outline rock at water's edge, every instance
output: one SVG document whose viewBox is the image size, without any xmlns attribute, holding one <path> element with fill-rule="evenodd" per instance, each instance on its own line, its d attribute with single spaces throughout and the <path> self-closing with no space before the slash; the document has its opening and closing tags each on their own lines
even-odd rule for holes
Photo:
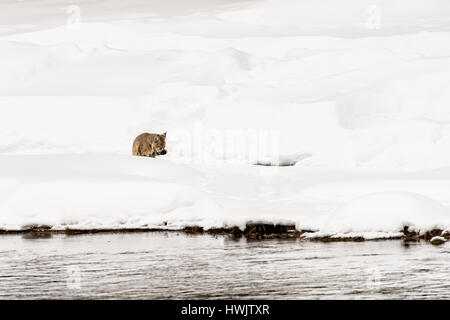
<svg viewBox="0 0 450 320">
<path fill-rule="evenodd" d="M 446 242 L 445 238 L 444 238 L 440 236 L 437 236 L 433 237 L 430 241 L 431 244 L 436 245 L 440 245 Z"/>
</svg>

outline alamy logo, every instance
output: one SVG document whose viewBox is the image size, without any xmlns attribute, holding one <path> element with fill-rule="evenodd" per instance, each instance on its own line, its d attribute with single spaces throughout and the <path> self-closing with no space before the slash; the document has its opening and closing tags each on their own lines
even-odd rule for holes
<svg viewBox="0 0 450 320">
<path fill-rule="evenodd" d="M 379 6 L 375 5 L 371 5 L 367 7 L 367 14 L 366 27 L 369 29 L 373 30 L 377 30 L 381 28 L 381 10 Z"/>
<path fill-rule="evenodd" d="M 69 266 L 67 269 L 67 276 L 68 274 L 67 283 L 67 288 L 70 290 L 81 290 L 81 272 L 79 267 L 75 266 Z"/>
<path fill-rule="evenodd" d="M 81 20 L 81 8 L 77 5 L 69 5 L 69 6 L 65 8 L 65 10 L 68 15 L 66 22 L 66 27 L 72 29 L 76 29 L 80 28 Z"/>
<path fill-rule="evenodd" d="M 379 268 L 377 267 L 370 267 L 366 269 L 366 273 L 367 277 L 366 284 L 367 289 L 371 291 L 378 291 L 381 287 L 381 273 Z"/>
</svg>

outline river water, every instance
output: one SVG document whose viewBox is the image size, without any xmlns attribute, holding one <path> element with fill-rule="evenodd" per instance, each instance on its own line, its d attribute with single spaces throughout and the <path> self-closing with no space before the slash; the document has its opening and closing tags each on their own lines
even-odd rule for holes
<svg viewBox="0 0 450 320">
<path fill-rule="evenodd" d="M 173 299 L 346 299 L 448 299 L 450 291 L 450 242 L 438 247 L 424 242 L 406 244 L 401 241 L 382 241 L 325 243 L 296 240 L 275 240 L 251 241 L 243 238 L 236 240 L 227 236 L 189 235 L 173 232 L 156 232 L 152 233 L 104 234 L 68 236 L 55 234 L 37 238 L 30 235 L 0 235 L 0 298 L 7 299 Z"/>
</svg>

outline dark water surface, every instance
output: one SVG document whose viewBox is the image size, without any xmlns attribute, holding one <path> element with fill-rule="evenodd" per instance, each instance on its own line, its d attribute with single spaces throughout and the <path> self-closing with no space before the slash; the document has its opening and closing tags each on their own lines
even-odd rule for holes
<svg viewBox="0 0 450 320">
<path fill-rule="evenodd" d="M 192 236 L 171 232 L 82 235 L 75 236 L 53 235 L 44 238 L 34 238 L 29 235 L 0 235 L 0 298 L 7 299 L 66 299 L 70 298 L 85 299 L 93 298 L 106 299 L 197 299 L 220 298 L 251 299 L 354 299 L 361 298 L 402 299 L 407 298 L 448 299 L 450 292 L 450 242 L 438 247 L 423 242 L 406 245 L 401 241 L 385 241 L 321 243 L 296 240 L 277 240 L 251 241 L 244 239 L 235 240 L 224 236 L 196 235 Z"/>
</svg>

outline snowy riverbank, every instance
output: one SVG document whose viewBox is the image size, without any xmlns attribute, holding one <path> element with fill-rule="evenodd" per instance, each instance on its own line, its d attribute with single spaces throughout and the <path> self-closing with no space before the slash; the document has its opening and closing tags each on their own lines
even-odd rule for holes
<svg viewBox="0 0 450 320">
<path fill-rule="evenodd" d="M 198 226 L 205 229 L 239 227 L 244 230 L 248 223 L 294 224 L 297 230 L 317 231 L 307 237 L 332 235 L 346 237 L 384 238 L 401 236 L 404 225 L 412 230 L 423 232 L 435 229 L 445 230 L 450 227 L 449 202 L 450 170 L 415 173 L 380 172 L 357 170 L 344 172 L 319 170 L 315 171 L 292 167 L 277 168 L 277 173 L 273 175 L 264 174 L 267 167 L 243 165 L 209 165 L 190 166 L 183 164 L 177 164 L 163 157 L 156 159 L 127 156 L 45 155 L 41 156 L 0 156 L 0 228 L 4 230 L 19 230 L 35 225 L 49 226 L 53 230 L 78 229 L 181 229 L 188 226 Z"/>
<path fill-rule="evenodd" d="M 243 228 L 250 222 L 295 225 L 297 229 L 318 232 L 312 236 L 363 236 L 367 238 L 398 236 L 404 226 L 423 232 L 434 228 L 443 229 L 450 227 L 450 6 L 447 1 L 404 1 L 404 5 L 383 1 L 344 0 L 346 10 L 329 0 L 299 1 L 242 1 L 196 0 L 174 6 L 175 1 L 83 1 L 67 7 L 59 1 L 5 1 L 0 2 L 0 229 L 20 229 L 32 225 L 47 225 L 55 230 L 74 229 L 162 228 L 175 229 L 193 225 L 206 228 L 236 226 Z M 130 157 L 132 140 L 142 132 L 167 132 L 167 155 L 154 160 Z"/>
</svg>

